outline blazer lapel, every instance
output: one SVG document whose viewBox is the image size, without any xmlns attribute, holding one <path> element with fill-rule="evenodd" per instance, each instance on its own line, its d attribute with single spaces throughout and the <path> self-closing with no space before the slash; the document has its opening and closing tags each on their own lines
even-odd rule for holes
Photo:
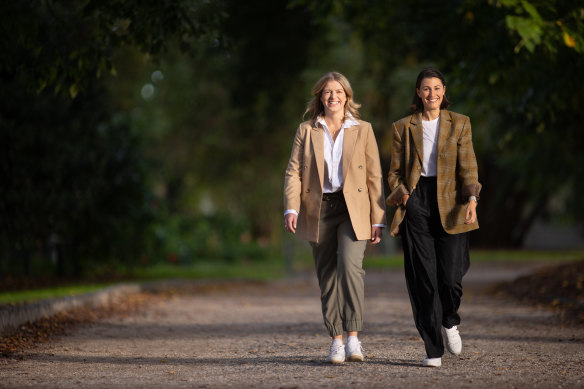
<svg viewBox="0 0 584 389">
<path fill-rule="evenodd" d="M 444 146 L 445 146 L 447 139 L 451 136 L 452 122 L 449 112 L 445 110 L 441 110 L 440 117 L 439 130 L 437 148 L 437 154 L 440 155 Z"/>
<path fill-rule="evenodd" d="M 414 145 L 420 161 L 420 163 L 423 163 L 423 128 L 422 124 L 421 113 L 415 113 L 411 117 L 409 129 L 411 135 L 414 142 Z"/>
<path fill-rule="evenodd" d="M 361 127 L 356 125 L 345 129 L 344 132 L 343 145 L 342 168 L 342 172 L 343 182 L 345 182 L 347 174 L 354 153 L 355 145 L 357 140 L 358 130 Z"/>
<path fill-rule="evenodd" d="M 324 129 L 318 126 L 312 128 L 311 142 L 312 146 L 320 182 L 321 188 L 323 187 L 324 179 Z"/>
</svg>

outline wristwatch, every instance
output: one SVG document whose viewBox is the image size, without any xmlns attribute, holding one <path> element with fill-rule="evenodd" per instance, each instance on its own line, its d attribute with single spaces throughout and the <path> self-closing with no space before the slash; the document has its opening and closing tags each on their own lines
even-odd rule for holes
<svg viewBox="0 0 584 389">
<path fill-rule="evenodd" d="M 478 202 L 477 197 L 473 195 L 472 195 L 470 196 L 469 196 L 468 200 L 469 202 L 473 200 L 476 202 Z"/>
</svg>

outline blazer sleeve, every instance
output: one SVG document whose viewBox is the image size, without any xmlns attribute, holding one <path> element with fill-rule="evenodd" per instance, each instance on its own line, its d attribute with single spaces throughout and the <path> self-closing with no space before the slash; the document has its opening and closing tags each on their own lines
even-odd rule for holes
<svg viewBox="0 0 584 389">
<path fill-rule="evenodd" d="M 470 195 L 475 195 L 478 200 L 482 186 L 478 180 L 478 168 L 472 142 L 472 135 L 470 121 L 469 117 L 465 117 L 462 130 L 457 145 L 458 149 L 457 154 L 458 155 L 457 162 L 458 179 L 460 180 L 461 186 L 462 198 L 466 201 Z"/>
<path fill-rule="evenodd" d="M 366 147 L 365 151 L 366 163 L 366 174 L 367 184 L 371 208 L 371 224 L 387 224 L 386 219 L 384 197 L 383 180 L 383 176 L 379 154 L 379 150 L 372 127 L 369 124 L 368 129 Z"/>
<path fill-rule="evenodd" d="M 285 174 L 284 193 L 284 210 L 288 210 L 292 209 L 299 213 L 300 211 L 302 180 L 303 154 L 305 138 L 305 131 L 301 126 L 298 127 L 293 144 L 291 154 Z"/>
<path fill-rule="evenodd" d="M 391 192 L 386 201 L 387 205 L 392 206 L 396 206 L 400 204 L 403 196 L 409 194 L 409 192 L 404 183 L 405 181 L 405 155 L 402 135 L 398 130 L 396 123 L 392 123 L 392 147 L 390 168 L 388 177 L 388 181 L 390 192 Z"/>
</svg>

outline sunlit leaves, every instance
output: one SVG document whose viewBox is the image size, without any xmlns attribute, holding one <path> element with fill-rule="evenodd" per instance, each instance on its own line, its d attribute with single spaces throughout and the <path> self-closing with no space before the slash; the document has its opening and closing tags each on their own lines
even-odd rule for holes
<svg viewBox="0 0 584 389">
<path fill-rule="evenodd" d="M 499 0 L 491 3 L 498 7 L 503 7 L 507 10 L 506 25 L 510 31 L 519 35 L 521 39 L 515 46 L 515 52 L 519 53 L 523 47 L 533 54 L 539 46 L 543 46 L 552 53 L 556 52 L 559 44 L 563 44 L 567 47 L 579 52 L 584 52 L 584 42 L 582 37 L 584 33 L 584 7 L 556 0 L 542 0 L 538 1 L 532 0 Z"/>
<path fill-rule="evenodd" d="M 565 45 L 569 47 L 574 48 L 576 47 L 576 42 L 574 38 L 566 31 L 563 31 L 563 37 Z"/>
<path fill-rule="evenodd" d="M 528 18 L 508 15 L 506 18 L 506 23 L 509 29 L 517 31 L 522 38 L 515 48 L 515 52 L 518 53 L 522 47 L 526 47 L 532 53 L 541 42 L 542 29 L 540 23 Z"/>
</svg>

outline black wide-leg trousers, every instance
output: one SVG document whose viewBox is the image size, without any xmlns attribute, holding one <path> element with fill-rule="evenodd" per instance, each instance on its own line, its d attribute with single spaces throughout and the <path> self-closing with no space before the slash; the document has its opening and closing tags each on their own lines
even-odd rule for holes
<svg viewBox="0 0 584 389">
<path fill-rule="evenodd" d="M 458 313 L 462 295 L 462 279 L 470 265 L 468 242 L 468 233 L 452 234 L 445 232 L 441 224 L 437 200 L 437 188 L 436 177 L 422 177 L 406 204 L 406 214 L 402 227 L 402 242 L 404 250 L 404 263 L 406 280 L 415 323 L 425 345 L 428 358 L 438 358 L 444 354 L 444 346 L 441 331 L 441 326 L 448 328 L 460 324 L 460 317 Z"/>
</svg>

